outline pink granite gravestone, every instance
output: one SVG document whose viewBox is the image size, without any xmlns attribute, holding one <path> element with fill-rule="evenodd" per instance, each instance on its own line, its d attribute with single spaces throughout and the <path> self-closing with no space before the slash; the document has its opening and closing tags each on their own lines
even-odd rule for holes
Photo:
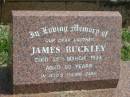
<svg viewBox="0 0 130 97">
<path fill-rule="evenodd" d="M 118 81 L 119 77 L 120 65 L 120 59 L 121 37 L 121 28 L 122 20 L 121 15 L 117 12 L 105 12 L 71 11 L 13 11 L 13 77 L 14 93 L 20 93 L 43 92 L 55 91 L 68 90 L 90 89 L 109 88 L 113 88 L 117 86 Z"/>
</svg>

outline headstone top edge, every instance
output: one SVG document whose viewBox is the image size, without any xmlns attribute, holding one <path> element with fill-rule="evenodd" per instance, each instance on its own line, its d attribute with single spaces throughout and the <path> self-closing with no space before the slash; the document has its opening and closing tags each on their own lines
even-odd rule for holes
<svg viewBox="0 0 130 97">
<path fill-rule="evenodd" d="M 108 15 L 108 17 L 112 16 L 121 17 L 121 14 L 117 11 L 31 11 L 17 10 L 18 11 L 13 10 L 12 13 L 13 16 L 103 16 L 107 17 Z"/>
</svg>

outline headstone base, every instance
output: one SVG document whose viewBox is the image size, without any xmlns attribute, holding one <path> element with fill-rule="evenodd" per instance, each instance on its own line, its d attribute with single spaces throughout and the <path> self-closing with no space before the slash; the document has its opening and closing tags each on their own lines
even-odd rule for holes
<svg viewBox="0 0 130 97">
<path fill-rule="evenodd" d="M 99 80 L 101 81 L 97 81 L 83 82 L 79 82 L 63 83 L 57 83 L 53 84 L 52 82 L 52 84 L 48 83 L 50 84 L 46 84 L 32 85 L 33 84 L 29 85 L 22 85 L 14 86 L 14 94 L 23 93 L 28 93 L 26 94 L 31 93 L 37 93 L 48 92 L 59 91 L 63 91 L 78 90 L 88 90 L 99 89 L 114 88 L 117 86 L 118 80 L 101 80 L 103 81 Z M 105 84 L 102 84 L 103 83 Z"/>
</svg>

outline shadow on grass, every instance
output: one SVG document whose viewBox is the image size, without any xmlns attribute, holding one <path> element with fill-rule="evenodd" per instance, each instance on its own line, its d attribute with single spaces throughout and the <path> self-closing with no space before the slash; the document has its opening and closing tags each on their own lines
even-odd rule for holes
<svg viewBox="0 0 130 97">
<path fill-rule="evenodd" d="M 11 92 L 12 87 L 10 79 L 10 72 L 8 71 L 10 71 L 9 68 L 10 67 L 1 67 L 0 65 L 0 94 L 10 94 Z"/>
</svg>

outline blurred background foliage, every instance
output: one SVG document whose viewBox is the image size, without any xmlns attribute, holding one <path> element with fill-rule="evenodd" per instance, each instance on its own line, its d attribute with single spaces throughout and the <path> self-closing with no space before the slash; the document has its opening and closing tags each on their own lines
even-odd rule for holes
<svg viewBox="0 0 130 97">
<path fill-rule="evenodd" d="M 129 61 L 130 59 L 130 30 L 129 30 L 125 28 L 124 28 L 122 32 L 122 46 L 121 53 L 121 57 L 123 61 Z"/>
<path fill-rule="evenodd" d="M 0 25 L 0 65 L 7 64 L 8 64 L 9 56 L 9 47 L 10 43 L 9 38 L 9 26 L 4 25 Z M 124 61 L 129 61 L 130 59 L 130 31 L 126 28 L 125 27 L 122 31 L 122 44 L 121 55 L 121 59 Z"/>
<path fill-rule="evenodd" d="M 8 58 L 9 50 L 9 37 L 8 39 L 9 33 L 9 27 L 4 25 L 0 25 L 0 65 L 7 64 L 8 62 L 9 56 Z"/>
</svg>

